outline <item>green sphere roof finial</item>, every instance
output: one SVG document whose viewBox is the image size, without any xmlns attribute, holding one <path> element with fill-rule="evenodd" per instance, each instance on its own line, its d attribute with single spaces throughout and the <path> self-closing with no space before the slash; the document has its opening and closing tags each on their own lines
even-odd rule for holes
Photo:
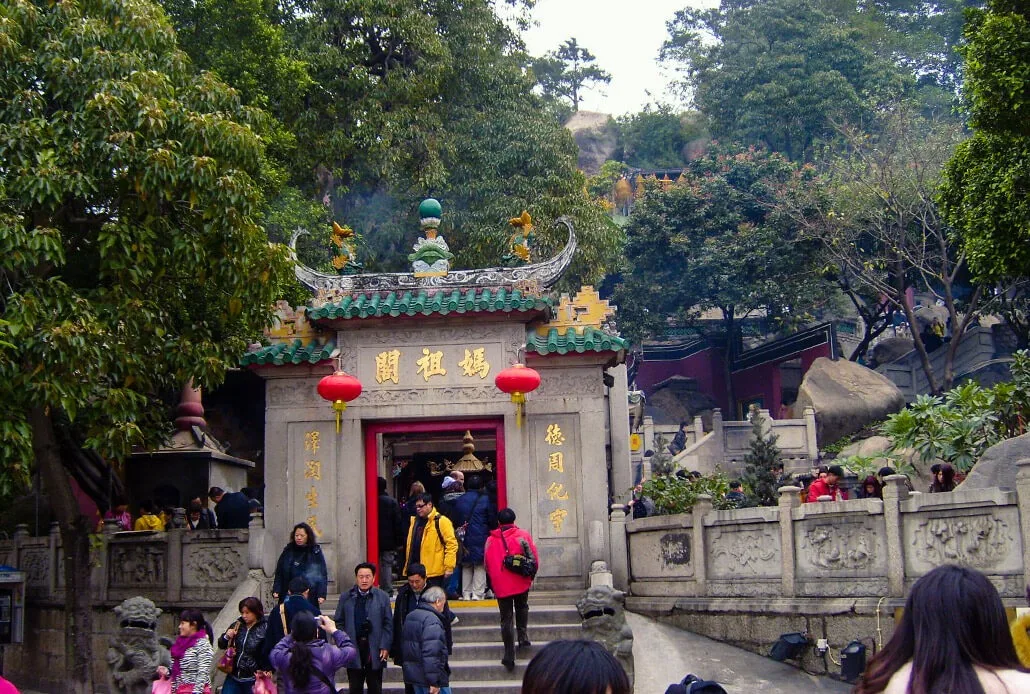
<svg viewBox="0 0 1030 694">
<path fill-rule="evenodd" d="M 442 214 L 442 208 L 440 202 L 432 197 L 427 199 L 423 200 L 419 206 L 419 215 L 421 219 L 430 218 L 440 218 Z"/>
</svg>

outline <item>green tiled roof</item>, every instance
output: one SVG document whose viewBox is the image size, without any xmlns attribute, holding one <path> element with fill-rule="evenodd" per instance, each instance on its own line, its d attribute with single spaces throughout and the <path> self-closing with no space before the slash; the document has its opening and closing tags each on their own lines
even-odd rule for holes
<svg viewBox="0 0 1030 694">
<path fill-rule="evenodd" d="M 532 352 L 542 355 L 555 354 L 563 355 L 572 352 L 579 353 L 616 351 L 628 349 L 629 345 L 628 341 L 622 338 L 591 327 L 584 327 L 581 333 L 572 328 L 567 328 L 563 334 L 556 328 L 551 328 L 544 337 L 531 330 L 527 335 L 526 350 Z"/>
<path fill-rule="evenodd" d="M 529 296 L 518 290 L 478 288 L 465 290 L 440 290 L 431 292 L 426 290 L 398 292 L 368 292 L 351 294 L 337 301 L 307 310 L 308 320 L 333 319 L 352 319 L 405 316 L 422 316 L 472 313 L 479 312 L 524 312 L 545 310 L 551 306 L 551 301 L 545 297 Z"/>
<path fill-rule="evenodd" d="M 271 365 L 300 364 L 304 363 L 315 364 L 331 358 L 331 354 L 335 348 L 335 342 L 330 340 L 323 344 L 313 340 L 305 344 L 302 340 L 296 339 L 289 343 L 284 342 L 261 347 L 256 351 L 245 353 L 240 360 L 241 366 L 260 365 Z"/>
</svg>

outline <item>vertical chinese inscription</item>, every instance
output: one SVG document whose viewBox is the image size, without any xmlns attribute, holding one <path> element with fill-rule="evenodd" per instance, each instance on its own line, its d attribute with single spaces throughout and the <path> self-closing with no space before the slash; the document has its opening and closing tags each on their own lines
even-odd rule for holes
<svg viewBox="0 0 1030 694">
<path fill-rule="evenodd" d="M 332 482 L 327 474 L 332 468 L 323 465 L 324 456 L 332 451 L 332 447 L 326 448 L 324 435 L 318 428 L 307 428 L 301 423 L 297 427 L 304 427 L 302 435 L 302 448 L 292 460 L 295 481 L 291 486 L 293 490 L 294 517 L 307 523 L 319 538 L 323 533 L 321 527 L 327 519 L 320 518 L 319 511 L 323 506 L 331 510 L 332 504 L 321 503 L 321 495 L 331 489 Z"/>
<path fill-rule="evenodd" d="M 576 451 L 573 444 L 572 419 L 567 416 L 559 416 L 548 420 L 538 421 L 534 428 L 534 457 L 538 462 L 537 482 L 538 496 L 538 526 L 541 537 L 574 537 L 578 535 L 576 507 L 575 472 Z"/>
</svg>

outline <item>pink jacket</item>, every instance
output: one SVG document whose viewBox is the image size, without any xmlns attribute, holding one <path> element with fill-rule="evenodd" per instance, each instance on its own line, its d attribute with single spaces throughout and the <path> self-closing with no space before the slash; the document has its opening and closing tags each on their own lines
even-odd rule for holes
<svg viewBox="0 0 1030 694">
<path fill-rule="evenodd" d="M 537 549 L 529 533 L 513 524 L 500 526 L 490 532 L 485 548 L 485 566 L 496 598 L 504 598 L 523 593 L 530 589 L 533 579 L 519 575 L 502 567 L 505 554 L 505 541 L 509 554 L 518 554 L 523 552 L 520 540 L 524 540 L 528 545 L 539 566 Z M 500 538 L 503 531 L 504 541 Z"/>
</svg>

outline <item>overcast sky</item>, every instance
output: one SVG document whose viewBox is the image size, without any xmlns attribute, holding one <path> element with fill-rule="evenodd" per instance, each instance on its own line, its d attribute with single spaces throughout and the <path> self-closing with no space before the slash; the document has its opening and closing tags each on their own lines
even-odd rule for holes
<svg viewBox="0 0 1030 694">
<path fill-rule="evenodd" d="M 538 24 L 522 35 L 531 55 L 538 56 L 555 49 L 568 38 L 574 37 L 597 58 L 597 65 L 612 75 L 611 84 L 587 91 L 580 109 L 617 115 L 639 111 L 648 102 L 676 102 L 676 98 L 667 92 L 667 85 L 676 78 L 674 73 L 659 66 L 656 55 L 667 36 L 666 22 L 672 19 L 677 10 L 690 6 L 718 6 L 718 0 L 539 0 L 531 15 Z"/>
</svg>

